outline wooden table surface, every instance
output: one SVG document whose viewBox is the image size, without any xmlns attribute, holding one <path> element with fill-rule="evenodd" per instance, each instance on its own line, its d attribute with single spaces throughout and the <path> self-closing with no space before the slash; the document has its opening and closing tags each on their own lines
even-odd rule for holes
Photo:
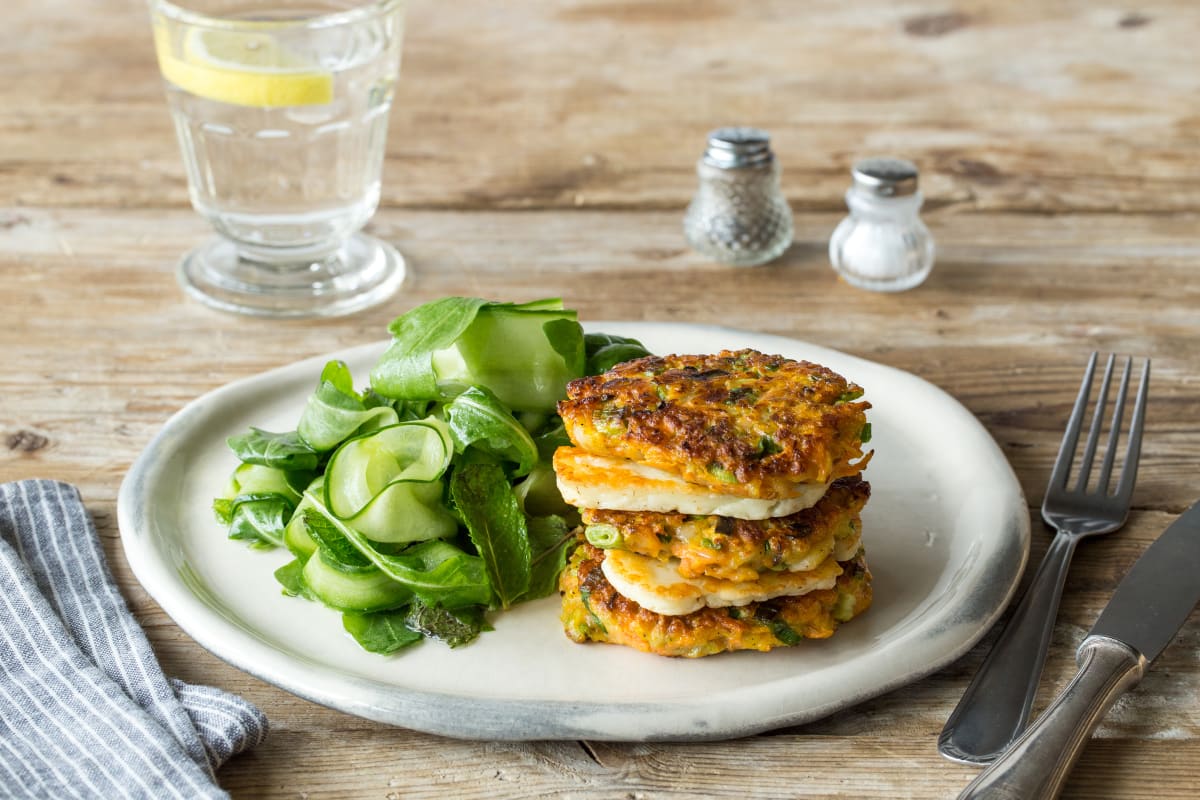
<svg viewBox="0 0 1200 800">
<path fill-rule="evenodd" d="M 208 232 L 188 204 L 185 177 L 163 99 L 144 6 L 136 0 L 22 0 L 9 4 L 0 70 L 0 329 L 0 481 L 46 476 L 76 483 L 97 522 L 114 571 L 169 674 L 230 689 L 261 705 L 274 724 L 269 742 L 223 768 L 220 783 L 237 798 L 558 797 L 822 797 L 939 798 L 953 796 L 977 771 L 940 758 L 934 740 L 995 633 L 955 664 L 923 680 L 812 724 L 730 743 L 666 744 L 462 742 L 383 726 L 314 705 L 229 667 L 190 640 L 139 586 L 125 562 L 114 517 L 118 486 L 134 458 L 173 412 L 209 389 L 292 361 L 383 337 L 388 320 L 419 303 L 454 293 L 517 300 L 559 294 L 585 318 L 720 323 L 817 342 L 915 373 L 945 388 L 980 419 L 1012 462 L 1035 518 L 1031 564 L 1042 558 L 1049 536 L 1035 516 L 1082 365 L 1092 349 L 1151 356 L 1155 364 L 1144 453 L 1130 521 L 1122 533 L 1082 545 L 1071 570 L 1038 703 L 1039 710 L 1074 673 L 1074 650 L 1134 558 L 1200 493 L 1200 76 L 1195 55 L 1200 10 L 1184 0 L 1107 7 L 1082 0 L 997 2 L 539 0 L 414 2 L 410 10 L 403 76 L 391 120 L 382 206 L 369 228 L 407 253 L 411 270 L 401 293 L 384 306 L 335 321 L 274 322 L 222 314 L 184 298 L 172 274 L 177 257 Z M 1064 794 L 1071 798 L 1195 798 L 1200 790 L 1200 617 L 1194 617 L 1139 687 L 1120 701 L 1084 754 Z M 796 220 L 795 245 L 773 265 L 745 271 L 712 265 L 686 248 L 679 229 L 706 130 L 733 122 L 770 130 Z M 866 293 L 834 280 L 825 251 L 854 159 L 888 152 L 917 161 L 940 255 L 927 284 L 898 296 Z"/>
</svg>

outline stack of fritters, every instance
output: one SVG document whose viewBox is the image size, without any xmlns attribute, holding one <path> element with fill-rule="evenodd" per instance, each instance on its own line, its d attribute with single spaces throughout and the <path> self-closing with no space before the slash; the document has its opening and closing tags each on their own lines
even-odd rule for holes
<svg viewBox="0 0 1200 800">
<path fill-rule="evenodd" d="M 869 496 L 869 485 L 858 476 L 870 457 L 861 447 L 869 435 L 862 389 L 820 365 L 745 350 L 706 356 L 647 357 L 621 364 L 604 374 L 573 381 L 558 409 L 574 447 L 561 447 L 553 460 L 563 498 L 581 509 L 585 536 L 560 580 L 566 634 L 575 641 L 608 641 L 663 655 L 697 657 L 729 650 L 767 650 L 809 638 L 823 638 L 871 605 L 871 586 L 861 544 L 861 510 Z"/>
</svg>

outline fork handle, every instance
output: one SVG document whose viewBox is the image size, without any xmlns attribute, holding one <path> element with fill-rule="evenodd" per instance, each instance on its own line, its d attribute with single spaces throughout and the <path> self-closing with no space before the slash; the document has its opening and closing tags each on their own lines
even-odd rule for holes
<svg viewBox="0 0 1200 800">
<path fill-rule="evenodd" d="M 1116 639 L 1089 635 L 1078 649 L 1079 671 L 1072 681 L 1029 729 L 1005 754 L 976 777 L 959 796 L 959 800 L 1052 800 L 1057 797 L 1078 757 L 1097 726 L 1122 693 L 1138 683 L 1147 667 L 1147 660 L 1132 648 Z"/>
<path fill-rule="evenodd" d="M 949 759 L 970 764 L 990 764 L 1020 735 L 1028 721 L 1051 637 L 1067 572 L 1077 541 L 1073 534 L 1060 532 L 1051 539 L 1050 546 L 1027 591 L 946 724 L 938 741 L 939 751 Z"/>
</svg>

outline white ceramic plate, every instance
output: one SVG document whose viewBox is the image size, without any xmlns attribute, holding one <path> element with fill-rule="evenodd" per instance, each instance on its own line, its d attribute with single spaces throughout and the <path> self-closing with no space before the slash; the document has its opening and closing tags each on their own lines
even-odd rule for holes
<svg viewBox="0 0 1200 800">
<path fill-rule="evenodd" d="M 957 659 L 983 635 L 1011 598 L 1028 555 L 1029 516 L 1018 482 L 994 441 L 970 413 L 937 387 L 904 372 L 801 341 L 733 330 L 672 324 L 597 323 L 589 328 L 639 338 L 655 353 L 696 353 L 748 347 L 822 363 L 867 388 L 876 454 L 866 473 L 874 491 L 864 514 L 864 538 L 875 581 L 874 607 L 830 638 L 766 653 L 736 653 L 695 660 L 661 658 L 618 646 L 573 644 L 562 633 L 555 596 L 492 617 L 496 629 L 458 651 L 430 641 L 388 658 L 364 652 L 342 631 L 338 614 L 306 601 L 282 596 L 271 572 L 291 558 L 285 551 L 256 552 L 225 538 L 209 508 L 236 463 L 224 439 L 253 425 L 272 430 L 292 430 L 327 358 L 346 360 L 362 384 L 385 344 L 374 344 L 301 362 L 225 386 L 198 399 L 171 418 L 134 464 L 119 493 L 119 524 L 128 561 L 144 587 L 187 634 L 223 660 L 301 697 L 369 719 L 448 736 L 487 739 L 699 740 L 734 737 L 813 720 L 920 678 Z"/>
</svg>

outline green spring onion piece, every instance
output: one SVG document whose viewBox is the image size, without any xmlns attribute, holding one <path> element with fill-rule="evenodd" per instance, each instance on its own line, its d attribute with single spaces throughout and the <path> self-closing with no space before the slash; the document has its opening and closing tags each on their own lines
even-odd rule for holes
<svg viewBox="0 0 1200 800">
<path fill-rule="evenodd" d="M 608 524 L 593 524 L 587 526 L 585 530 L 585 537 L 593 546 L 603 549 L 610 549 L 622 547 L 623 537 L 618 528 Z"/>
<path fill-rule="evenodd" d="M 717 462 L 711 462 L 707 468 L 708 472 L 719 480 L 725 483 L 737 483 L 738 480 L 735 474 L 727 468 Z"/>
</svg>

